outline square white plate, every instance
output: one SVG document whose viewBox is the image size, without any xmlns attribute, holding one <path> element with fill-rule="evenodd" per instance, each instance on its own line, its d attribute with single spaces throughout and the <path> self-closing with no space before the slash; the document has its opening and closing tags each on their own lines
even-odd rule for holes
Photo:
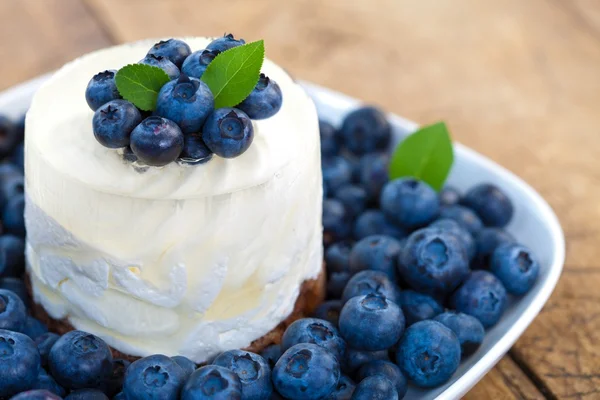
<svg viewBox="0 0 600 400">
<path fill-rule="evenodd" d="M 463 191 L 480 182 L 492 182 L 502 187 L 512 199 L 515 206 L 515 214 L 508 229 L 518 240 L 531 248 L 539 259 L 541 266 L 540 275 L 534 288 L 525 296 L 517 301 L 510 302 L 504 316 L 498 324 L 487 332 L 484 342 L 478 351 L 462 363 L 452 379 L 443 386 L 432 390 L 422 390 L 411 387 L 405 399 L 458 399 L 477 383 L 497 362 L 510 348 L 539 312 L 551 294 L 560 276 L 564 262 L 565 252 L 564 236 L 556 215 L 540 195 L 519 178 L 494 162 L 459 144 L 455 144 L 455 162 L 448 183 Z M 357 106 L 360 102 L 337 92 L 307 83 L 302 83 L 314 100 L 322 118 L 339 125 L 344 115 L 351 109 Z M 0 93 L 0 112 L 16 118 L 26 110 L 34 93 L 49 75 L 44 75 Z M 389 117 L 394 129 L 394 146 L 403 137 L 417 129 L 417 124 L 390 113 Z"/>
</svg>

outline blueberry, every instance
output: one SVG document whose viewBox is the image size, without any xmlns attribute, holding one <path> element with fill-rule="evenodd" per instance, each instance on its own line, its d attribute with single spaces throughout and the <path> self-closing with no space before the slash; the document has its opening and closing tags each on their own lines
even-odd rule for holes
<svg viewBox="0 0 600 400">
<path fill-rule="evenodd" d="M 391 140 L 391 127 L 384 113 L 378 109 L 373 107 L 363 107 L 349 113 L 344 120 L 340 132 L 340 136 L 343 141 L 343 145 L 351 152 L 357 155 L 361 155 L 379 150 L 386 150 Z"/>
<path fill-rule="evenodd" d="M 352 399 L 355 400 L 398 400 L 399 398 L 397 391 L 391 381 L 382 375 L 375 375 L 367 377 L 356 386 Z"/>
<path fill-rule="evenodd" d="M 46 371 L 44 368 L 40 368 L 38 376 L 35 382 L 31 389 L 36 389 L 40 390 L 41 389 L 46 390 L 55 394 L 58 396 L 63 397 L 66 393 L 65 389 L 60 386 Z"/>
<path fill-rule="evenodd" d="M 355 384 L 349 377 L 345 375 L 341 375 L 339 380 L 334 391 L 327 396 L 325 400 L 351 400 L 353 394 L 355 389 Z"/>
<path fill-rule="evenodd" d="M 384 272 L 371 270 L 366 270 L 356 273 L 350 280 L 343 291 L 342 300 L 345 304 L 352 297 L 365 295 L 370 293 L 382 295 L 394 303 L 399 304 L 400 294 L 400 289 Z"/>
<path fill-rule="evenodd" d="M 28 389 L 33 386 L 39 374 L 40 368 L 40 356 L 34 343 L 30 338 L 23 334 L 2 329 L 0 329 L 0 365 L 3 365 L 0 369 L 0 398 L 9 397 L 15 394 Z"/>
<path fill-rule="evenodd" d="M 22 171 L 24 170 L 24 143 L 22 142 L 15 146 L 15 148 L 12 153 L 11 158 L 11 163 L 12 163 L 16 166 Z"/>
<path fill-rule="evenodd" d="M 23 238 L 8 234 L 0 236 L 0 276 L 11 276 L 15 277 L 23 275 L 25 262 L 25 244 Z"/>
<path fill-rule="evenodd" d="M 103 392 L 96 389 L 80 389 L 71 392 L 64 400 L 110 400 Z"/>
<path fill-rule="evenodd" d="M 341 334 L 350 347 L 361 350 L 374 351 L 387 349 L 394 345 L 400 338 L 404 330 L 405 324 L 404 316 L 399 306 L 395 303 L 378 294 L 369 293 L 363 296 L 356 296 L 347 301 L 340 314 L 339 325 Z"/>
<path fill-rule="evenodd" d="M 186 381 L 189 377 L 197 368 L 196 364 L 191 360 L 188 358 L 184 356 L 178 355 L 179 356 L 175 356 L 171 357 L 183 370 L 185 374 L 185 379 Z"/>
<path fill-rule="evenodd" d="M 402 277 L 409 285 L 415 289 L 433 293 L 441 291 L 447 293 L 453 290 L 465 279 L 469 272 L 469 265 L 467 255 L 463 244 L 455 235 L 436 229 L 426 228 L 414 232 L 410 235 L 399 256 L 398 261 L 399 272 Z"/>
<path fill-rule="evenodd" d="M 399 343 L 396 358 L 398 366 L 411 381 L 419 387 L 428 388 L 438 386 L 448 381 L 459 365 L 461 351 L 459 341 L 455 334 L 448 328 L 436 321 L 427 320 L 418 322 L 408 328 Z"/>
<path fill-rule="evenodd" d="M 342 295 L 345 288 L 347 284 L 352 277 L 352 274 L 348 271 L 336 272 L 334 271 L 329 274 L 327 281 L 326 289 L 327 293 L 327 299 L 339 299 Z"/>
<path fill-rule="evenodd" d="M 165 41 L 159 41 L 158 43 L 154 44 L 152 48 L 148 51 L 147 55 L 161 56 L 169 60 L 180 69 L 184 61 L 191 54 L 191 50 L 188 44 L 181 40 L 177 39 L 169 39 Z"/>
<path fill-rule="evenodd" d="M 170 80 L 176 79 L 180 76 L 180 72 L 177 66 L 167 58 L 161 56 L 151 55 L 147 55 L 144 59 L 140 60 L 139 63 L 154 66 L 163 69 L 168 76 Z"/>
<path fill-rule="evenodd" d="M 465 357 L 475 352 L 479 347 L 484 339 L 485 331 L 484 327 L 478 319 L 466 314 L 450 311 L 437 315 L 434 319 L 452 330 L 459 340 L 461 347 L 462 357 Z"/>
<path fill-rule="evenodd" d="M 242 398 L 249 400 L 258 400 L 268 398 L 271 394 L 273 390 L 271 379 L 271 370 L 265 359 L 257 354 L 240 350 L 230 350 L 219 355 L 213 362 L 214 365 L 220 366 L 229 369 L 239 376 L 242 387 Z"/>
<path fill-rule="evenodd" d="M 441 230 L 455 235 L 463 244 L 467 254 L 468 259 L 471 260 L 475 257 L 476 253 L 476 244 L 475 240 L 468 230 L 456 221 L 451 219 L 444 218 L 440 218 L 435 221 L 428 226 L 431 228 L 436 228 Z"/>
<path fill-rule="evenodd" d="M 0 175 L 0 207 L 4 208 L 10 199 L 19 195 L 24 195 L 24 177 L 21 171 L 17 171 L 16 173 L 8 173 Z"/>
<path fill-rule="evenodd" d="M 11 291 L 3 289 L 0 289 L 0 329 L 22 332 L 25 327 L 27 318 L 25 305 L 18 295 Z"/>
<path fill-rule="evenodd" d="M 10 400 L 62 400 L 61 397 L 47 390 L 43 389 L 35 389 L 19 393 L 19 394 L 11 398 Z"/>
<path fill-rule="evenodd" d="M 95 113 L 93 119 L 93 129 L 94 135 L 97 141 L 104 146 L 110 148 L 120 148 L 128 146 L 130 142 L 130 136 L 135 127 L 141 122 L 142 118 L 138 109 L 130 102 L 123 100 L 112 100 L 98 108 Z"/>
<path fill-rule="evenodd" d="M 181 394 L 181 400 L 202 400 L 206 399 L 219 400 L 242 400 L 242 385 L 238 375 L 226 368 L 215 365 L 208 365 L 198 369 L 192 374 L 183 387 Z"/>
<path fill-rule="evenodd" d="M 236 40 L 233 35 L 234 34 L 229 33 L 224 35 L 224 36 L 216 39 L 211 42 L 206 48 L 208 50 L 216 50 L 222 52 L 235 47 L 245 44 L 245 41 L 242 39 Z"/>
<path fill-rule="evenodd" d="M 215 50 L 216 51 L 206 50 L 200 50 L 193 53 L 186 58 L 181 68 L 181 72 L 186 75 L 195 78 L 200 79 L 208 66 L 220 52 Z"/>
<path fill-rule="evenodd" d="M 207 147 L 202 138 L 202 133 L 192 133 L 184 135 L 184 146 L 179 161 L 182 163 L 192 165 L 202 164 L 211 160 L 213 155 L 212 151 Z"/>
<path fill-rule="evenodd" d="M 404 227 L 412 229 L 425 225 L 435 219 L 439 211 L 439 200 L 437 194 L 427 183 L 411 178 L 400 178 L 389 182 L 385 185 L 381 194 L 380 204 L 382 210 L 388 217 Z"/>
<path fill-rule="evenodd" d="M 445 186 L 441 191 L 439 195 L 441 205 L 446 206 L 458 204 L 460 202 L 461 198 L 459 191 L 455 188 L 450 186 Z"/>
<path fill-rule="evenodd" d="M 524 246 L 514 243 L 504 243 L 497 247 L 491 258 L 490 270 L 502 283 L 508 293 L 516 295 L 523 295 L 529 291 L 533 286 L 537 278 L 539 272 L 540 266 L 537 260 L 529 249 Z"/>
<path fill-rule="evenodd" d="M 504 311 L 506 304 L 506 290 L 501 282 L 492 274 L 486 271 L 480 270 L 472 272 L 466 280 L 457 290 L 451 298 L 451 305 L 458 311 L 477 317 L 486 329 L 496 324 Z"/>
<path fill-rule="evenodd" d="M 4 158 L 11 154 L 18 144 L 22 139 L 18 130 L 14 123 L 10 119 L 0 114 L 0 158 Z"/>
<path fill-rule="evenodd" d="M 361 166 L 360 163 L 361 158 L 352 155 L 348 153 L 343 153 L 339 155 L 350 165 L 352 173 L 352 183 L 353 183 L 362 187 L 366 190 L 366 189 L 360 179 Z M 370 194 L 367 192 L 368 196 Z M 370 195 L 369 198 L 370 200 Z"/>
<path fill-rule="evenodd" d="M 342 203 L 337 200 L 331 199 L 327 199 L 323 201 L 323 220 L 322 220 L 324 232 L 323 233 L 324 243 L 329 244 L 341 240 L 349 238 L 351 231 L 351 219 Z"/>
<path fill-rule="evenodd" d="M 406 232 L 397 226 L 386 217 L 383 212 L 379 210 L 371 209 L 364 212 L 356 219 L 353 232 L 355 240 L 359 240 L 372 235 L 385 235 L 400 239 L 406 237 Z"/>
<path fill-rule="evenodd" d="M 349 241 L 341 241 L 331 244 L 333 245 L 329 246 L 325 252 L 325 261 L 327 270 L 329 273 L 334 272 L 345 272 L 349 271 L 349 259 L 350 253 L 352 249 L 353 244 Z"/>
<path fill-rule="evenodd" d="M 400 399 L 405 396 L 407 389 L 407 380 L 397 365 L 391 362 L 382 360 L 376 360 L 363 365 L 358 372 L 358 380 L 362 381 L 367 377 L 379 375 L 383 376 L 389 380 L 394 386 Z"/>
<path fill-rule="evenodd" d="M 265 119 L 273 116 L 278 112 L 282 105 L 282 93 L 278 84 L 273 80 L 261 73 L 258 82 L 252 92 L 237 107 L 246 113 L 251 118 L 257 120 Z"/>
<path fill-rule="evenodd" d="M 466 229 L 475 237 L 483 227 L 483 224 L 480 218 L 471 209 L 464 207 L 460 205 L 452 205 L 450 206 L 445 206 L 440 209 L 440 218 L 447 219 L 451 219 L 456 221 Z"/>
<path fill-rule="evenodd" d="M 342 157 L 336 156 L 322 158 L 321 165 L 324 184 L 333 196 L 337 190 L 346 185 L 351 183 L 352 179 L 352 169 L 350 163 Z"/>
<path fill-rule="evenodd" d="M 282 353 L 281 346 L 280 344 L 271 344 L 263 349 L 263 350 L 260 354 L 265 360 L 268 364 L 271 369 L 275 366 L 275 364 L 280 357 Z"/>
<path fill-rule="evenodd" d="M 324 320 L 313 318 L 304 318 L 295 321 L 287 328 L 282 337 L 281 347 L 283 352 L 295 345 L 301 343 L 310 343 L 315 344 L 329 351 L 341 361 L 345 358 L 346 344 L 335 326 L 329 322 Z"/>
<path fill-rule="evenodd" d="M 207 117 L 214 110 L 214 98 L 212 93 L 205 83 L 195 78 L 189 78 L 183 73 L 177 80 L 173 80 L 164 85 L 161 89 L 158 95 L 155 114 L 170 120 L 177 124 L 185 135 L 186 134 L 200 131 Z"/>
<path fill-rule="evenodd" d="M 510 222 L 514 211 L 512 202 L 502 190 L 496 186 L 491 184 L 480 184 L 470 189 L 466 194 L 463 200 L 463 204 L 475 211 L 486 226 L 499 227 L 504 227 Z"/>
<path fill-rule="evenodd" d="M 22 238 L 25 237 L 25 222 L 24 217 L 25 199 L 23 194 L 20 194 L 13 197 L 9 200 L 4 208 L 2 215 L 2 222 L 4 223 L 4 227 L 7 232 Z"/>
<path fill-rule="evenodd" d="M 116 70 L 107 70 L 94 75 L 88 84 L 85 93 L 87 103 L 92 110 L 95 111 L 103 105 L 113 100 L 116 100 L 122 98 L 117 88 L 115 81 Z"/>
<path fill-rule="evenodd" d="M 500 228 L 488 227 L 481 229 L 476 237 L 476 242 L 477 254 L 473 264 L 477 268 L 489 268 L 490 257 L 498 246 L 504 243 L 512 243 L 516 242 L 515 238 L 510 234 Z"/>
<path fill-rule="evenodd" d="M 321 153 L 323 157 L 336 156 L 339 152 L 339 148 L 338 135 L 336 130 L 334 126 L 330 123 L 319 119 L 320 142 L 321 146 Z"/>
<path fill-rule="evenodd" d="M 50 350 L 48 361 L 50 372 L 60 385 L 68 389 L 93 388 L 99 387 L 104 381 L 110 377 L 112 370 L 112 357 L 110 349 L 106 343 L 94 335 L 84 332 L 75 330 L 67 333 L 57 340 Z"/>
<path fill-rule="evenodd" d="M 349 348 L 348 348 L 346 353 L 346 357 L 345 361 L 342 365 L 346 373 L 353 375 L 359 368 L 368 363 L 377 360 L 389 361 L 389 353 L 387 350 L 375 351 L 365 351 Z"/>
<path fill-rule="evenodd" d="M 250 146 L 254 137 L 254 130 L 250 118 L 243 111 L 233 108 L 220 108 L 214 110 L 207 118 L 203 130 L 203 138 L 208 148 L 216 154 L 224 158 L 232 158 L 242 155 Z"/>
<path fill-rule="evenodd" d="M 322 303 L 317 307 L 313 313 L 313 317 L 328 321 L 332 324 L 337 327 L 338 325 L 339 317 L 343 304 L 340 300 L 329 300 Z"/>
<path fill-rule="evenodd" d="M 54 333 L 48 332 L 37 337 L 34 341 L 36 345 L 41 358 L 41 363 L 43 367 L 47 366 L 49 354 L 52 347 L 60 337 L 60 336 Z"/>
<path fill-rule="evenodd" d="M 110 376 L 102 387 L 104 392 L 110 397 L 112 397 L 122 390 L 125 375 L 126 371 L 131 364 L 129 361 L 121 359 L 117 359 L 112 361 L 112 367 Z"/>
<path fill-rule="evenodd" d="M 420 321 L 433 318 L 444 311 L 443 307 L 432 297 L 426 294 L 417 292 L 410 290 L 403 290 L 400 294 L 400 305 L 405 316 L 407 325 L 411 325 Z"/>
<path fill-rule="evenodd" d="M 128 400 L 141 400 L 150 398 L 159 399 L 178 399 L 180 391 L 185 382 L 185 372 L 175 361 L 168 357 L 163 355 L 157 354 L 139 359 L 131 364 L 125 373 L 123 388 L 123 392 Z"/>
<path fill-rule="evenodd" d="M 114 400 L 127 400 L 125 394 L 123 392 L 119 392 L 111 399 Z"/>
<path fill-rule="evenodd" d="M 27 316 L 25 324 L 22 331 L 25 334 L 35 341 L 38 337 L 48 332 L 48 328 L 45 324 L 31 316 Z"/>
<path fill-rule="evenodd" d="M 374 270 L 384 272 L 392 281 L 396 281 L 397 277 L 397 258 L 402 248 L 399 241 L 392 237 L 381 235 L 373 235 L 362 239 L 354 245 L 350 254 L 349 259 L 350 273 L 356 273 L 365 270 Z"/>
<path fill-rule="evenodd" d="M 310 343 L 302 343 L 291 347 L 285 352 L 276 364 L 273 373 L 273 383 L 278 392 L 286 398 L 296 400 L 311 398 L 317 399 L 325 397 L 334 391 L 337 386 L 340 376 L 340 364 L 333 354 L 321 347 Z"/>
<path fill-rule="evenodd" d="M 335 194 L 335 198 L 341 202 L 345 206 L 347 211 L 353 218 L 363 212 L 366 206 L 367 200 L 367 196 L 366 192 L 362 187 L 355 185 L 346 185 L 341 187 L 337 190 Z"/>
<path fill-rule="evenodd" d="M 381 153 L 373 153 L 361 156 L 358 166 L 359 182 L 366 190 L 370 200 L 377 202 L 380 196 L 381 191 L 389 179 L 388 171 L 389 157 L 387 154 Z"/>
<path fill-rule="evenodd" d="M 151 166 L 164 166 L 177 159 L 183 150 L 184 140 L 183 134 L 178 126 L 173 122 L 167 119 L 156 116 L 145 118 L 131 133 L 131 148 L 140 161 Z"/>
</svg>

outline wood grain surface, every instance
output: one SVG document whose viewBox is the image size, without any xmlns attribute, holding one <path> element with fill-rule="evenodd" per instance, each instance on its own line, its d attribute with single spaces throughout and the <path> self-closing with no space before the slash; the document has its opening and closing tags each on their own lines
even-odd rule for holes
<svg viewBox="0 0 600 400">
<path fill-rule="evenodd" d="M 297 76 L 350 94 L 422 123 L 447 120 L 455 139 L 493 159 L 525 179 L 547 199 L 559 216 L 567 237 L 567 261 L 563 275 L 549 303 L 512 350 L 468 395 L 468 399 L 600 398 L 600 174 L 600 2 L 596 0 L 310 0 L 146 1 L 96 0 L 64 1 L 4 0 L 0 2 L 0 33 L 7 37 L 0 46 L 0 89 L 51 69 L 77 55 L 108 44 L 152 37 L 188 35 L 217 35 L 230 31 L 249 40 L 265 38 L 268 56 Z"/>
</svg>

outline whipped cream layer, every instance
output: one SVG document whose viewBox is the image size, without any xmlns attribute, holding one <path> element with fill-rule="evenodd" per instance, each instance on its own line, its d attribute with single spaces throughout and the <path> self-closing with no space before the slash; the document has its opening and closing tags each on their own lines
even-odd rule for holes
<svg viewBox="0 0 600 400">
<path fill-rule="evenodd" d="M 214 156 L 210 162 L 193 167 L 173 163 L 161 168 L 136 169 L 116 151 L 102 147 L 92 135 L 92 113 L 83 97 L 87 83 L 95 73 L 140 61 L 155 41 L 144 41 L 96 51 L 64 66 L 36 94 L 26 120 L 26 189 L 27 259 L 35 298 L 54 319 L 67 318 L 74 327 L 100 336 L 116 349 L 136 357 L 153 354 L 184 355 L 200 363 L 227 349 L 245 347 L 274 328 L 291 313 L 303 281 L 317 277 L 322 266 L 321 181 L 318 119 L 312 99 L 280 68 L 266 59 L 262 71 L 280 85 L 283 95 L 282 109 L 270 119 L 254 121 L 255 139 L 246 153 L 232 160 Z M 203 49 L 210 39 L 186 38 L 193 51 Z"/>
</svg>

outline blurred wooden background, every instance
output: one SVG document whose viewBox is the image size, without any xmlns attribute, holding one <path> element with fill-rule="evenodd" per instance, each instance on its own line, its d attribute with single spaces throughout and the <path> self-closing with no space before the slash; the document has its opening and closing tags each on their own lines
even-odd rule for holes
<svg viewBox="0 0 600 400">
<path fill-rule="evenodd" d="M 129 0 L 0 0 L 0 90 L 58 67 L 70 59 L 97 48 L 141 38 L 184 35 L 217 35 L 230 31 L 249 40 L 265 38 L 268 57 L 280 63 L 295 76 L 337 89 L 424 124 L 443 119 L 449 123 L 455 139 L 494 159 L 532 184 L 556 209 L 568 239 L 568 258 L 561 281 L 547 306 L 507 356 L 466 396 L 470 399 L 600 398 L 600 121 L 600 1 L 596 0 L 271 0 L 185 1 Z"/>
</svg>

